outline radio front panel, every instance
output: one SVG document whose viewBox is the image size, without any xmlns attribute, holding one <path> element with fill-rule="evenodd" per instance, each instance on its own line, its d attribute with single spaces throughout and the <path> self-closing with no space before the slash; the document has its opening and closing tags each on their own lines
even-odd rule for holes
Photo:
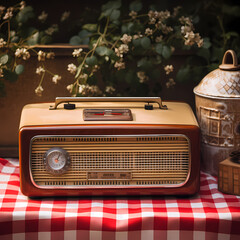
<svg viewBox="0 0 240 240">
<path fill-rule="evenodd" d="M 185 135 L 175 134 L 170 135 L 132 135 L 110 136 L 93 136 L 89 135 L 81 136 L 63 136 L 59 135 L 51 136 L 36 136 L 31 139 L 30 161 L 30 165 L 31 180 L 34 185 L 39 188 L 81 188 L 85 186 L 93 186 L 97 188 L 112 186 L 142 186 L 146 187 L 153 186 L 159 186 L 178 187 L 184 185 L 188 179 L 191 162 L 191 151 L 189 139 Z"/>
<path fill-rule="evenodd" d="M 199 189 L 199 171 L 200 167 L 199 150 L 200 145 L 199 136 L 199 130 L 198 126 L 168 125 L 100 125 L 91 125 L 80 126 L 30 126 L 22 128 L 19 135 L 20 151 L 20 184 L 22 192 L 28 196 L 69 196 L 132 195 L 187 195 L 196 193 Z"/>
</svg>

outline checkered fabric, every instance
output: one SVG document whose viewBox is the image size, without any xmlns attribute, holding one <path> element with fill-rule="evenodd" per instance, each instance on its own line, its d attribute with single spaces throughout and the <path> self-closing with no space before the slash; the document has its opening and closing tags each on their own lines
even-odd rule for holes
<svg viewBox="0 0 240 240">
<path fill-rule="evenodd" d="M 240 240 L 240 198 L 235 196 L 223 194 L 217 190 L 217 179 L 209 175 L 201 172 L 201 188 L 199 194 L 191 197 L 138 197 L 132 198 L 126 196 L 122 197 L 115 197 L 95 198 L 93 197 L 30 199 L 22 195 L 19 188 L 19 171 L 18 160 L 10 160 L 0 159 L 0 240 L 6 240 L 10 239 L 17 240 L 27 239 L 32 240 L 72 240 L 77 239 L 86 240 L 122 240 L 126 239 L 133 240 L 144 239 L 151 240 L 155 239 L 168 240 L 212 240 L 216 239 L 221 240 Z"/>
</svg>

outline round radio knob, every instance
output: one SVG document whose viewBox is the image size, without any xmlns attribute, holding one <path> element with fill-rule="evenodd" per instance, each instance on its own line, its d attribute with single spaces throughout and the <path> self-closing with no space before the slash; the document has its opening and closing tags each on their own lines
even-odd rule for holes
<svg viewBox="0 0 240 240">
<path fill-rule="evenodd" d="M 44 155 L 43 159 L 45 168 L 47 171 L 48 172 L 54 175 L 59 175 L 65 173 L 68 169 L 70 165 L 71 161 L 70 157 L 66 150 L 63 149 L 59 147 L 55 147 L 50 149 L 49 149 Z"/>
</svg>

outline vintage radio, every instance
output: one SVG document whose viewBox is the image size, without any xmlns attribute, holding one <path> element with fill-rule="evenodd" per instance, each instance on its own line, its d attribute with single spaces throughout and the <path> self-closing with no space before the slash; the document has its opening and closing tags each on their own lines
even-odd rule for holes
<svg viewBox="0 0 240 240">
<path fill-rule="evenodd" d="M 20 183 L 22 192 L 28 196 L 66 196 L 131 195 L 185 195 L 197 193 L 199 187 L 200 149 L 199 136 L 200 132 L 196 119 L 189 105 L 178 102 L 166 102 L 164 106 L 160 98 L 109 98 L 105 97 L 99 98 L 76 98 L 56 98 L 55 103 L 43 103 L 26 105 L 22 111 L 19 133 L 20 163 Z"/>
</svg>

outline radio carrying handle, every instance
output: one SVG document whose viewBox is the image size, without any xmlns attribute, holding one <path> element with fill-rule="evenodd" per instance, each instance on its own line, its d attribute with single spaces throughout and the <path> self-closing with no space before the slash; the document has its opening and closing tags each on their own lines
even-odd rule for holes
<svg viewBox="0 0 240 240">
<path fill-rule="evenodd" d="M 160 109 L 167 109 L 167 106 L 162 104 L 162 101 L 160 97 L 56 97 L 54 106 L 50 106 L 49 110 L 52 110 L 57 109 L 57 106 L 62 103 L 75 102 L 145 102 L 149 104 L 150 103 L 156 103 L 158 104 Z"/>
</svg>

